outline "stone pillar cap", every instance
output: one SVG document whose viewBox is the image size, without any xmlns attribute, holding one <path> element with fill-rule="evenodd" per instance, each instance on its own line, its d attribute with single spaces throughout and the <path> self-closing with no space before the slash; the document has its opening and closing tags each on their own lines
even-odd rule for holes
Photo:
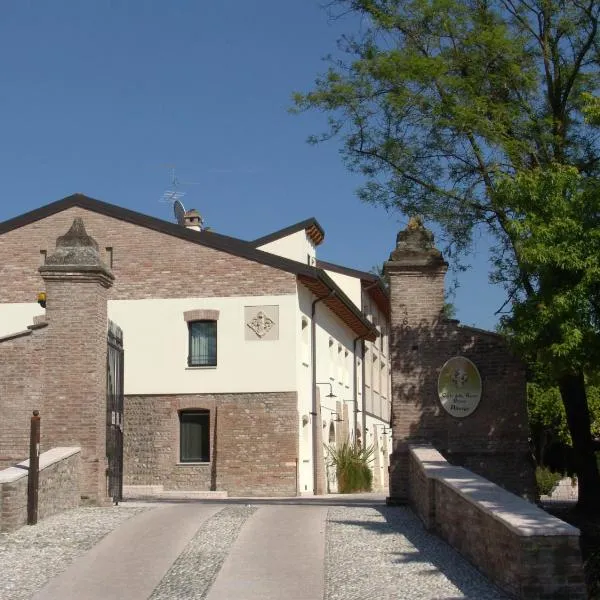
<svg viewBox="0 0 600 600">
<path fill-rule="evenodd" d="M 434 245 L 434 234 L 429 230 L 425 228 L 421 218 L 413 215 L 410 219 L 406 229 L 399 232 L 396 241 L 396 247 L 391 253 L 386 266 L 423 267 L 430 267 L 447 268 L 448 264 L 444 260 L 441 252 Z"/>
<path fill-rule="evenodd" d="M 100 272 L 113 281 L 114 277 L 110 270 L 103 262 L 100 257 L 98 244 L 92 237 L 87 234 L 83 221 L 80 217 L 76 217 L 69 231 L 64 235 L 57 238 L 55 251 L 47 257 L 46 263 L 39 268 L 40 274 L 62 271 L 73 271 Z"/>
</svg>

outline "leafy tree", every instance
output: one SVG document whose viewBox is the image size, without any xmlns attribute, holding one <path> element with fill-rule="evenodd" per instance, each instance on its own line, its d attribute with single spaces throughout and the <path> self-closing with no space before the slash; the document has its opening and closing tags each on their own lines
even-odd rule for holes
<svg viewBox="0 0 600 600">
<path fill-rule="evenodd" d="M 584 177 L 573 167 L 555 165 L 545 170 L 537 169 L 517 174 L 514 178 L 500 182 L 496 191 L 496 198 L 511 211 L 512 218 L 507 226 L 507 232 L 519 253 L 521 270 L 526 273 L 531 285 L 530 292 L 513 299 L 512 316 L 503 318 L 503 326 L 522 355 L 556 381 L 562 397 L 574 451 L 575 466 L 580 478 L 580 496 L 585 506 L 586 499 L 594 497 L 594 488 L 599 483 L 584 374 L 596 370 L 600 356 L 600 182 L 597 178 Z"/>
<path fill-rule="evenodd" d="M 600 0 L 335 0 L 330 9 L 361 16 L 361 33 L 340 40 L 346 59 L 335 60 L 311 92 L 295 94 L 296 110 L 315 109 L 328 113 L 330 128 L 313 142 L 341 135 L 344 157 L 349 167 L 365 175 L 366 183 L 358 192 L 362 199 L 408 215 L 419 214 L 438 224 L 448 240 L 447 255 L 456 257 L 468 251 L 474 232 L 484 231 L 495 240 L 492 280 L 504 285 L 515 317 L 506 325 L 525 355 L 533 355 L 540 344 L 537 360 L 545 362 L 560 389 L 578 462 L 581 506 L 597 506 L 600 499 L 600 479 L 592 458 L 584 373 L 596 353 L 596 302 L 585 296 L 593 287 L 581 248 L 571 256 L 568 246 L 584 228 L 588 240 L 595 239 L 593 214 L 582 226 L 575 208 L 568 207 L 572 196 L 592 211 L 590 189 L 600 170 L 600 147 L 593 120 L 600 118 L 600 105 L 595 99 L 599 84 L 598 26 Z M 553 180 L 560 188 L 555 204 L 563 210 L 550 237 L 557 250 L 526 242 L 544 231 L 538 227 Z M 509 182 L 519 173 L 534 173 L 532 182 L 522 178 L 511 189 Z M 539 186 L 536 194 L 519 193 L 518 186 Z M 548 325 L 552 329 L 545 337 L 542 330 Z M 572 282 L 577 291 L 567 293 Z M 536 218 L 522 223 L 532 213 Z"/>
<path fill-rule="evenodd" d="M 566 421 L 565 411 L 561 399 L 560 391 L 555 387 L 547 388 L 535 383 L 530 383 L 527 387 L 527 400 L 529 423 L 537 464 L 541 466 L 548 466 L 547 457 L 548 451 L 555 443 L 570 444 L 571 440 Z"/>
<path fill-rule="evenodd" d="M 529 383 L 527 387 L 527 399 L 529 422 L 533 445 L 537 464 L 541 466 L 549 466 L 564 473 L 568 460 L 564 455 L 564 448 L 573 445 L 567 423 L 565 409 L 561 399 L 560 390 L 556 387 L 547 387 L 542 383 Z M 596 385 L 588 385 L 587 394 L 591 424 L 591 431 L 594 438 L 596 452 L 600 451 L 600 388 Z M 556 446 L 560 447 L 558 461 L 555 450 Z"/>
</svg>

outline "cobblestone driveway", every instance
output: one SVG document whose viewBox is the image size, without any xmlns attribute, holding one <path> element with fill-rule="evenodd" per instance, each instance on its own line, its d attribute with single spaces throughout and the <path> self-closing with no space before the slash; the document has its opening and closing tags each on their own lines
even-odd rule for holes
<svg viewBox="0 0 600 600">
<path fill-rule="evenodd" d="M 305 598 L 298 592 L 303 600 L 360 600 L 367 598 L 410 600 L 455 600 L 462 599 L 493 600 L 505 597 L 476 570 L 440 539 L 427 533 L 410 509 L 387 507 L 381 503 L 342 506 L 337 499 L 327 510 L 323 596 L 319 598 Z M 126 520 L 152 507 L 129 507 L 125 504 L 115 508 L 81 508 L 50 518 L 34 527 L 24 527 L 16 532 L 0 535 L 0 600 L 25 600 L 41 589 L 48 580 L 66 569 L 73 561 Z M 218 512 L 202 524 L 185 549 L 166 572 L 151 596 L 151 600 L 200 600 L 206 597 L 223 563 L 247 520 L 261 508 L 261 503 L 226 501 Z M 130 597 L 124 589 L 122 599 Z"/>
</svg>

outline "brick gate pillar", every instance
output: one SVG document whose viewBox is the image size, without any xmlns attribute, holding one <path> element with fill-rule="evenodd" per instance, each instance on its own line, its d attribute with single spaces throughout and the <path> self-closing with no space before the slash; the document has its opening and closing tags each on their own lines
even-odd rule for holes
<svg viewBox="0 0 600 600">
<path fill-rule="evenodd" d="M 427 414 L 436 411 L 435 401 L 437 378 L 434 374 L 439 362 L 440 348 L 444 336 L 440 334 L 441 318 L 444 302 L 444 280 L 448 265 L 433 244 L 433 234 L 424 228 L 420 220 L 412 217 L 406 230 L 400 232 L 397 237 L 397 244 L 384 266 L 384 271 L 389 281 L 390 289 L 391 317 L 390 347 L 392 370 L 392 401 L 393 447 L 390 463 L 390 501 L 401 503 L 408 501 L 408 442 L 428 441 Z"/>
<path fill-rule="evenodd" d="M 87 234 L 81 218 L 76 218 L 68 232 L 57 239 L 56 249 L 39 271 L 45 282 L 47 299 L 46 316 L 48 323 L 45 362 L 42 443 L 45 448 L 72 445 L 81 446 L 82 470 L 80 488 L 82 499 L 97 503 L 106 502 L 106 423 L 107 297 L 115 277 L 100 258 L 96 241 Z"/>
</svg>

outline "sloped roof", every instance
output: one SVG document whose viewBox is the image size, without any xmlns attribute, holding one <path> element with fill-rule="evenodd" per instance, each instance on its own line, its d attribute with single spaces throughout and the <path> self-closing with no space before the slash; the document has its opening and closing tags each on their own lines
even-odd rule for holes
<svg viewBox="0 0 600 600">
<path fill-rule="evenodd" d="M 302 221 L 261 237 L 249 242 L 253 247 L 258 247 L 287 236 L 302 230 L 304 230 L 315 246 L 318 246 L 323 240 L 325 236 L 323 228 L 314 217 Z"/>
<path fill-rule="evenodd" d="M 367 292 L 380 309 L 389 319 L 390 315 L 390 304 L 389 293 L 380 277 L 372 273 L 367 272 L 343 266 L 333 263 L 321 260 L 317 260 L 316 266 L 318 268 L 335 272 L 360 279 L 362 289 Z"/>
<path fill-rule="evenodd" d="M 294 274 L 305 285 L 319 298 L 326 298 L 328 307 L 360 336 L 372 341 L 377 337 L 377 332 L 356 306 L 322 269 L 256 249 L 252 243 L 210 231 L 196 231 L 177 224 L 88 197 L 82 194 L 75 194 L 0 223 L 0 235 L 27 225 L 72 207 L 78 207 L 197 244 L 218 250 Z M 308 286 L 309 281 L 312 287 Z"/>
</svg>

